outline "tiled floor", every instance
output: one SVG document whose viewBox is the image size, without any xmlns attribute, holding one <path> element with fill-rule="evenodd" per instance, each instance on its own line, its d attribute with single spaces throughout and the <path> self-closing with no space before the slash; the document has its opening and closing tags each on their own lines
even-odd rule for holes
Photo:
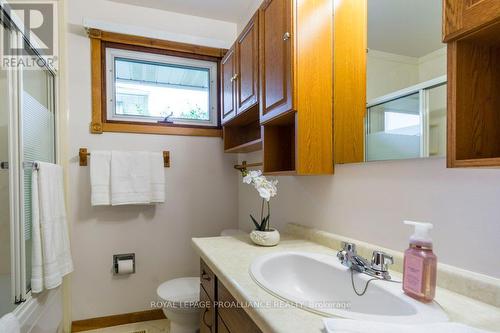
<svg viewBox="0 0 500 333">
<path fill-rule="evenodd" d="M 142 322 L 130 324 L 111 327 L 100 329 L 95 330 L 85 331 L 85 333 L 138 333 L 169 333 L 169 322 L 166 318 L 161 320 L 158 320 Z"/>
</svg>

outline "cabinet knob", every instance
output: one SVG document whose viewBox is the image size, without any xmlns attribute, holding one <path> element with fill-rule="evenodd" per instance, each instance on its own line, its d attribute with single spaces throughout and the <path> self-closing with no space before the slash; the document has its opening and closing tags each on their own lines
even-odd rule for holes
<svg viewBox="0 0 500 333">
<path fill-rule="evenodd" d="M 291 37 L 291 34 L 289 32 L 285 32 L 283 36 L 283 40 L 286 41 Z"/>
<path fill-rule="evenodd" d="M 231 78 L 230 80 L 231 82 L 235 81 L 238 77 L 238 74 L 234 74 Z"/>
</svg>

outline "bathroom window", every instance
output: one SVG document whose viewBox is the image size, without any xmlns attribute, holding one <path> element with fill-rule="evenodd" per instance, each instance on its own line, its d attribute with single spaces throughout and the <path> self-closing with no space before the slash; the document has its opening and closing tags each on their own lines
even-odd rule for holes
<svg viewBox="0 0 500 333">
<path fill-rule="evenodd" d="M 217 127 L 218 123 L 217 114 L 217 62 L 210 61 L 119 49 L 115 48 L 106 48 L 107 88 L 107 120 L 116 121 L 129 121 L 141 123 L 189 125 Z"/>
<path fill-rule="evenodd" d="M 91 45 L 92 83 L 92 118 L 91 133 L 116 132 L 205 136 L 221 136 L 219 109 L 219 63 L 226 50 L 222 49 L 109 32 L 88 28 Z"/>
</svg>

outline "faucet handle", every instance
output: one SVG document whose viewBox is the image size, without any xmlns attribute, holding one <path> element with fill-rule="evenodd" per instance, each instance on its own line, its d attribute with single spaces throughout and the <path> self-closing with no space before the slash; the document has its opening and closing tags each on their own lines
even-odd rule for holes
<svg viewBox="0 0 500 333">
<path fill-rule="evenodd" d="M 356 245 L 353 243 L 347 242 L 343 242 L 341 243 L 342 247 L 342 250 L 347 252 L 356 253 Z"/>
<path fill-rule="evenodd" d="M 371 263 L 371 268 L 376 271 L 383 272 L 387 272 L 388 270 L 388 266 L 394 263 L 393 257 L 381 251 L 373 251 L 373 253 Z"/>
</svg>

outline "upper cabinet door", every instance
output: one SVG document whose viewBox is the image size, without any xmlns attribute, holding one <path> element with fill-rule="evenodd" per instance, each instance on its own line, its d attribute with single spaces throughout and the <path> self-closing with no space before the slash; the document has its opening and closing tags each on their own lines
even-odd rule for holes
<svg viewBox="0 0 500 333">
<path fill-rule="evenodd" d="M 259 14 L 259 37 L 260 87 L 260 112 L 261 122 L 265 122 L 282 114 L 293 109 L 292 96 L 292 43 L 293 41 L 291 0 L 265 0 L 260 9 Z"/>
<path fill-rule="evenodd" d="M 444 7 L 443 38 L 446 42 L 464 35 L 469 32 L 479 29 L 494 22 L 500 20 L 500 0 L 443 0 Z"/>
<path fill-rule="evenodd" d="M 237 114 L 241 113 L 256 105 L 258 102 L 258 49 L 259 45 L 258 26 L 258 14 L 256 14 L 250 21 L 239 37 L 236 43 L 237 65 L 237 75 L 236 79 L 237 97 Z"/>
<path fill-rule="evenodd" d="M 236 68 L 236 57 L 234 44 L 227 52 L 221 62 L 221 120 L 222 124 L 223 124 L 233 118 L 236 114 L 236 96 L 235 92 Z"/>
</svg>

